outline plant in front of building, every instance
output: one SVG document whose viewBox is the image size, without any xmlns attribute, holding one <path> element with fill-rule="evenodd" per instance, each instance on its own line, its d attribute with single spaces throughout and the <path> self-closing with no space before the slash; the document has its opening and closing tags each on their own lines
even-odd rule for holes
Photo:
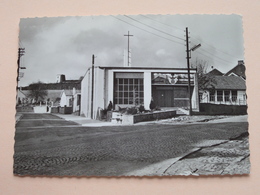
<svg viewBox="0 0 260 195">
<path fill-rule="evenodd" d="M 43 87 L 43 83 L 39 81 L 40 82 L 30 84 L 28 87 L 29 91 L 30 89 L 28 96 L 26 97 L 33 99 L 37 104 L 40 101 L 44 101 L 44 100 L 48 94 L 47 89 L 46 91 Z"/>
</svg>

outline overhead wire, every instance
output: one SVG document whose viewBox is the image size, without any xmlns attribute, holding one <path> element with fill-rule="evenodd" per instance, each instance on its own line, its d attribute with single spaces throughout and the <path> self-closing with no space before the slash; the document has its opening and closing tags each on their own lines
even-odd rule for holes
<svg viewBox="0 0 260 195">
<path fill-rule="evenodd" d="M 213 48 L 217 51 L 229 56 L 236 59 L 237 57 L 234 56 L 223 51 L 219 50 L 220 49 L 213 47 L 215 46 L 211 46 L 213 45 L 208 43 L 204 41 L 203 40 L 203 44 L 205 44 L 212 48 Z M 194 39 L 200 42 L 202 40 L 198 40 L 200 39 L 194 37 L 193 39 Z"/>
<path fill-rule="evenodd" d="M 175 36 L 171 34 L 170 34 L 158 29 L 146 24 L 135 19 L 129 16 L 125 15 L 124 16 L 126 17 L 141 24 L 146 26 L 152 29 L 165 34 L 169 36 L 173 37 L 177 39 L 185 41 L 185 39 Z"/>
<path fill-rule="evenodd" d="M 139 15 L 141 16 L 149 19 L 153 21 L 161 24 L 167 26 L 171 28 L 174 28 L 183 32 L 183 29 L 180 28 L 175 26 L 166 24 L 162 22 L 160 22 L 149 17 L 144 15 Z"/>
<path fill-rule="evenodd" d="M 134 25 L 130 23 L 119 18 L 112 15 L 109 15 L 112 17 L 125 23 L 127 23 L 127 24 L 139 29 L 151 34 L 155 35 L 156 36 L 172 42 L 182 45 L 183 45 L 185 44 L 172 40 L 165 37 L 159 36 L 161 35 L 156 34 L 144 29 Z"/>
<path fill-rule="evenodd" d="M 148 27 L 152 29 L 165 34 L 169 36 L 171 36 L 178 39 L 185 41 L 184 39 L 175 36 L 160 30 L 144 23 L 130 17 L 131 16 L 123 15 L 126 17 L 130 19 Z M 230 64 L 231 63 L 233 62 L 224 59 L 220 57 L 215 54 L 213 54 L 202 48 L 200 49 L 212 56 L 212 57 L 210 57 L 198 51 L 196 52 L 208 58 L 210 58 L 214 57 L 218 59 L 215 59 L 220 62 L 219 60 L 221 60 L 222 63 L 225 62 Z M 146 30 L 136 26 L 130 23 L 116 17 L 112 16 L 113 17 L 126 23 L 137 28 L 154 35 L 170 41 L 183 45 L 183 44 L 180 43 L 164 37 L 161 37 L 160 35 L 152 33 L 152 32 Z M 216 48 L 209 44 L 204 41 L 203 40 L 203 44 L 209 45 L 208 46 L 213 48 L 217 51 L 232 57 L 233 58 L 237 58 L 233 56 Z M 175 28 L 179 30 L 183 31 L 183 30 L 177 27 L 174 27 L 163 23 L 156 20 L 155 20 L 143 15 L 141 15 L 141 16 L 149 19 L 159 23 L 165 25 L 169 27 Z M 193 39 L 200 41 L 200 40 L 194 37 Z"/>
<path fill-rule="evenodd" d="M 170 27 L 183 31 L 182 29 L 175 26 L 170 25 L 160 22 L 149 17 L 148 16 L 140 15 L 141 16 L 149 19 L 156 22 L 164 25 Z M 236 59 L 237 57 L 234 56 L 218 49 L 212 46 L 213 45 L 208 43 L 204 41 L 203 40 L 203 44 L 209 45 L 208 46 L 213 48 L 217 51 L 229 56 Z M 196 38 L 196 40 L 200 41 L 199 39 L 194 37 L 195 40 Z M 223 58 L 219 58 L 222 60 L 227 62 L 228 61 L 221 59 Z M 220 57 L 215 56 L 218 58 Z M 211 55 L 213 55 L 212 53 Z"/>
</svg>

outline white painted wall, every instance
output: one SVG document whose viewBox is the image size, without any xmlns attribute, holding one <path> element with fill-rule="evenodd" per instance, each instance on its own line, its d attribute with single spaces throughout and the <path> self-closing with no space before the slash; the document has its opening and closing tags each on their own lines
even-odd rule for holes
<svg viewBox="0 0 260 195">
<path fill-rule="evenodd" d="M 97 114 L 98 110 L 103 109 L 105 108 L 104 101 L 105 96 L 104 95 L 104 87 L 105 89 L 104 80 L 104 69 L 101 69 L 97 67 L 95 68 L 94 85 L 94 94 L 93 103 L 94 101 L 93 108 L 93 116 L 95 120 L 97 118 Z"/>
<path fill-rule="evenodd" d="M 63 106 L 67 105 L 67 98 L 64 91 L 63 91 L 61 96 L 60 105 L 61 107 L 65 107 Z"/>
<path fill-rule="evenodd" d="M 193 90 L 192 97 L 191 102 L 192 100 L 192 109 L 195 111 L 199 111 L 199 98 L 198 93 L 199 95 L 198 86 L 197 76 L 198 75 L 194 74 L 194 82 L 195 84 Z"/>
<path fill-rule="evenodd" d="M 99 67 L 95 67 L 95 71 L 94 82 L 95 83 L 94 90 L 94 94 L 93 115 L 96 119 L 98 109 L 103 109 L 107 107 L 110 100 L 114 104 L 113 100 L 114 90 L 114 72 L 140 72 L 144 73 L 144 103 L 145 109 L 149 109 L 149 107 L 152 95 L 151 74 L 153 72 L 176 72 L 176 70 L 170 70 L 138 69 L 100 69 Z M 81 83 L 81 114 L 84 114 L 85 117 L 90 118 L 91 116 L 91 84 L 92 80 L 91 75 L 92 71 L 90 67 L 87 71 Z M 198 96 L 195 94 L 198 93 L 196 89 L 194 89 L 194 94 L 193 100 L 194 102 L 198 101 Z M 186 73 L 186 70 L 177 70 L 178 73 Z M 196 73 L 193 69 L 190 73 Z M 194 108 L 198 105 L 196 104 Z"/>
<path fill-rule="evenodd" d="M 83 79 L 82 78 L 81 87 L 81 113 L 79 114 L 86 116 L 84 117 L 90 118 L 91 115 L 90 114 L 91 93 L 90 89 L 91 90 L 90 82 L 91 80 L 91 69 L 88 69 Z"/>
<path fill-rule="evenodd" d="M 146 110 L 149 110 L 150 108 L 150 103 L 152 95 L 152 88 L 151 75 L 151 71 L 145 71 L 144 74 L 144 106 Z"/>
<path fill-rule="evenodd" d="M 107 94 L 106 105 L 107 103 L 106 107 L 109 103 L 109 101 L 113 101 L 112 102 L 114 106 L 113 98 L 114 90 L 114 85 L 113 87 L 114 82 L 113 79 L 114 75 L 114 71 L 112 70 L 108 70 L 107 73 L 107 77 L 106 81 L 108 82 L 106 82 L 107 88 Z"/>
</svg>

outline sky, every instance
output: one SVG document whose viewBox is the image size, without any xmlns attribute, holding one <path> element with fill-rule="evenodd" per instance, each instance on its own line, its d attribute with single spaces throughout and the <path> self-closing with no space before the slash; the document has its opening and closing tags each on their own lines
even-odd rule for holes
<svg viewBox="0 0 260 195">
<path fill-rule="evenodd" d="M 190 61 L 194 66 L 199 60 L 208 65 L 208 72 L 214 67 L 224 73 L 237 65 L 238 60 L 244 60 L 244 47 L 242 17 L 238 15 L 120 15 L 112 16 L 107 16 L 96 16 L 41 18 L 23 18 L 20 20 L 19 43 L 19 48 L 25 48 L 25 53 L 21 58 L 20 66 L 27 68 L 19 70 L 25 74 L 19 81 L 18 86 L 26 86 L 34 82 L 56 83 L 56 74 L 65 74 L 66 79 L 78 79 L 85 74 L 87 70 L 92 64 L 92 55 L 95 55 L 95 66 L 124 66 L 124 51 L 128 46 L 128 36 L 127 38 L 128 31 L 132 35 L 129 39 L 129 46 L 131 50 L 131 67 L 156 67 L 187 68 L 186 51 L 186 42 L 185 31 L 188 27 L 189 35 L 189 44 L 190 48 L 201 43 L 201 47 L 191 52 L 191 57 Z"/>
</svg>

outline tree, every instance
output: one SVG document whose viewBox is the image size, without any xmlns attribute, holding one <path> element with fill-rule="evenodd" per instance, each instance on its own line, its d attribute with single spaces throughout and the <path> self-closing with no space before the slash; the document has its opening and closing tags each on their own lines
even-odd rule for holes
<svg viewBox="0 0 260 195">
<path fill-rule="evenodd" d="M 210 91 L 214 91 L 215 89 L 215 88 L 214 84 L 216 83 L 214 77 L 214 75 L 208 73 L 208 62 L 203 60 L 199 60 L 197 58 L 194 64 L 192 62 L 191 67 L 193 68 L 197 68 L 197 72 L 198 86 L 199 91 L 203 91 L 207 90 Z"/>
<path fill-rule="evenodd" d="M 28 87 L 30 91 L 29 90 L 28 98 L 30 98 L 35 100 L 35 102 L 38 102 L 40 100 L 44 100 L 47 95 L 48 95 L 48 91 L 44 89 L 43 88 L 43 83 L 39 81 L 40 82 L 30 84 Z"/>
</svg>

